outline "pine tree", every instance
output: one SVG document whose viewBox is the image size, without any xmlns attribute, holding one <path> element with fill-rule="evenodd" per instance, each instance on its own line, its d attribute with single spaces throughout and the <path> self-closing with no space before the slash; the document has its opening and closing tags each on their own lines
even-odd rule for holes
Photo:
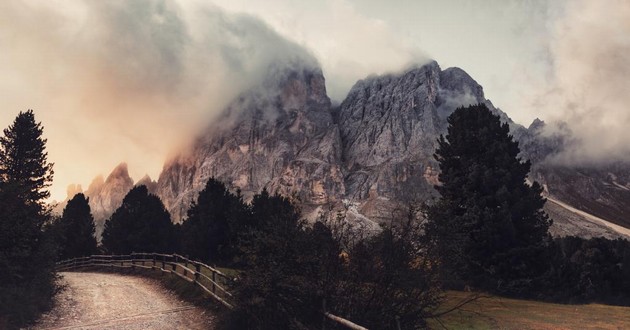
<svg viewBox="0 0 630 330">
<path fill-rule="evenodd" d="M 95 236 L 95 228 L 94 221 L 89 204 L 89 200 L 84 194 L 79 193 L 70 200 L 64 210 L 60 222 L 61 230 L 60 259 L 67 259 L 91 255 L 97 253 L 97 242 Z"/>
<path fill-rule="evenodd" d="M 200 192 L 197 200 L 193 202 L 187 214 L 187 218 L 182 225 L 182 237 L 181 241 L 183 252 L 191 257 L 208 262 L 231 262 L 234 255 L 234 248 L 237 242 L 237 236 L 249 218 L 248 207 L 243 201 L 239 191 L 235 194 L 231 193 L 223 183 L 211 177 L 207 182 L 205 188 Z"/>
<path fill-rule="evenodd" d="M 102 242 L 107 252 L 115 254 L 127 254 L 133 252 L 153 252 L 172 253 L 175 249 L 175 230 L 168 212 L 161 201 L 157 196 L 149 194 L 146 186 L 142 185 L 132 188 L 123 200 L 122 204 L 105 223 Z"/>
<path fill-rule="evenodd" d="M 287 198 L 277 195 L 270 196 L 264 189 L 260 194 L 254 195 L 252 202 L 252 219 L 244 233 L 239 236 L 239 252 L 243 260 L 243 272 L 235 289 L 235 296 L 238 302 L 237 312 L 240 323 L 236 328 L 283 329 L 307 328 L 303 322 L 310 323 L 314 319 L 321 321 L 320 307 L 321 301 L 318 296 L 317 276 L 320 270 L 318 262 L 323 255 L 314 252 L 313 240 L 305 230 L 305 224 L 296 208 Z"/>
<path fill-rule="evenodd" d="M 427 209 L 428 224 L 427 232 L 437 246 L 447 273 L 455 276 L 449 279 L 486 289 L 516 294 L 528 288 L 545 270 L 541 259 L 549 242 L 548 229 L 551 223 L 542 208 L 546 200 L 541 197 L 542 188 L 536 181 L 530 186 L 525 182 L 531 165 L 529 161 L 524 162 L 518 157 L 519 149 L 518 145 L 509 134 L 509 124 L 501 124 L 499 117 L 491 113 L 485 105 L 480 104 L 456 110 L 448 119 L 448 134 L 439 138 L 435 158 L 439 163 L 441 172 L 439 178 L 441 185 L 435 186 L 442 198 Z"/>
<path fill-rule="evenodd" d="M 47 189 L 52 182 L 53 170 L 53 164 L 47 162 L 47 154 L 45 150 L 46 139 L 42 138 L 43 130 L 41 123 L 36 123 L 32 109 L 25 112 L 20 112 L 12 124 L 4 132 L 4 136 L 0 137 L 0 178 L 6 182 L 15 182 L 20 186 L 25 199 L 32 203 L 40 203 L 51 195 Z"/>
<path fill-rule="evenodd" d="M 13 123 L 4 132 L 4 136 L 0 137 L 0 328 L 16 328 L 23 325 L 51 304 L 53 295 L 56 290 L 54 265 L 56 249 L 43 225 L 50 221 L 50 214 L 43 200 L 49 196 L 47 189 L 52 179 L 52 164 L 47 162 L 45 148 L 46 140 L 42 138 L 43 128 L 40 123 L 36 123 L 33 112 L 30 110 L 24 113 L 20 112 Z"/>
</svg>

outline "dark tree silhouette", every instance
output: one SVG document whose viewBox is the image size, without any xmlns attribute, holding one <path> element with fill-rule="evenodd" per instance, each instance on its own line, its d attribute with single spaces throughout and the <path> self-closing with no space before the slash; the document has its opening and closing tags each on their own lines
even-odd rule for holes
<svg viewBox="0 0 630 330">
<path fill-rule="evenodd" d="M 431 316 L 441 300 L 442 293 L 438 274 L 431 253 L 423 237 L 422 225 L 418 218 L 419 208 L 410 206 L 405 212 L 396 212 L 390 225 L 383 224 L 383 231 L 374 236 L 363 238 L 349 248 L 349 258 L 338 284 L 340 288 L 329 304 L 333 310 L 350 319 L 355 320 L 361 325 L 371 329 L 427 329 L 426 320 Z"/>
<path fill-rule="evenodd" d="M 264 189 L 263 192 L 254 196 L 252 203 L 252 220 L 246 232 L 240 235 L 239 244 L 239 251 L 243 259 L 243 272 L 236 288 L 236 297 L 238 301 L 237 319 L 238 323 L 232 327 L 239 328 L 264 329 L 281 329 L 304 328 L 304 324 L 321 321 L 319 310 L 322 301 L 318 298 L 317 281 L 312 279 L 320 272 L 318 265 L 319 256 L 315 251 L 312 242 L 304 228 L 304 221 L 300 220 L 300 214 L 288 199 L 279 195 L 271 196 Z"/>
<path fill-rule="evenodd" d="M 499 117 L 491 113 L 485 105 L 480 104 L 456 110 L 448 119 L 448 134 L 439 138 L 435 158 L 439 163 L 441 171 L 439 178 L 441 185 L 435 186 L 442 198 L 427 209 L 428 224 L 427 231 L 439 249 L 447 275 L 455 275 L 447 279 L 490 290 L 517 294 L 526 292 L 545 270 L 544 254 L 550 240 L 548 229 L 551 223 L 542 208 L 546 200 L 541 197 L 542 188 L 536 181 L 530 186 L 525 182 L 531 165 L 529 161 L 524 162 L 518 157 L 519 149 L 518 145 L 509 134 L 509 124 L 501 124 Z"/>
<path fill-rule="evenodd" d="M 217 262 L 224 263 L 232 261 L 238 235 L 249 218 L 249 211 L 247 206 L 243 201 L 239 191 L 235 194 L 231 193 L 222 182 L 212 178 L 207 181 L 205 188 L 199 194 L 197 201 L 193 202 L 187 214 L 187 218 L 182 225 L 180 239 L 183 252 L 191 257 L 208 262 Z"/>
<path fill-rule="evenodd" d="M 239 239 L 239 248 L 243 258 L 243 271 L 235 287 L 235 297 L 238 301 L 232 328 L 265 329 L 317 329 L 335 325 L 331 323 L 323 324 L 322 308 L 370 328 L 379 329 L 415 329 L 426 328 L 425 320 L 437 305 L 440 295 L 437 273 L 422 238 L 422 229 L 415 209 L 394 220 L 399 225 L 387 227 L 381 234 L 367 238 L 353 231 L 345 230 L 343 217 L 338 217 L 338 222 L 331 222 L 332 229 L 322 222 L 317 222 L 311 227 L 300 217 L 300 213 L 287 198 L 277 195 L 271 196 L 264 190 L 252 200 L 252 223 Z"/>
<path fill-rule="evenodd" d="M 175 251 L 175 230 L 170 218 L 170 215 L 159 198 L 155 195 L 149 194 L 146 186 L 142 185 L 132 188 L 123 200 L 122 204 L 106 222 L 102 240 L 103 246 L 107 252 L 115 254 L 127 254 L 133 252 L 157 252 L 170 253 Z"/>
<path fill-rule="evenodd" d="M 36 123 L 32 109 L 25 112 L 20 112 L 12 124 L 4 132 L 4 136 L 0 137 L 0 176 L 4 182 L 16 182 L 19 187 L 19 193 L 24 195 L 25 200 L 34 203 L 40 203 L 51 195 L 47 189 L 52 182 L 53 170 L 53 164 L 47 162 L 47 154 L 45 150 L 46 139 L 42 138 L 43 130 L 41 123 Z"/>
<path fill-rule="evenodd" d="M 18 115 L 12 125 L 4 130 L 4 136 L 0 137 L 0 328 L 16 328 L 25 324 L 50 305 L 52 296 L 56 290 L 54 264 L 56 250 L 43 225 L 49 222 L 51 216 L 43 200 L 49 196 L 47 189 L 52 179 L 52 165 L 46 161 L 45 141 L 42 137 L 43 129 L 40 123 L 36 123 L 33 112 L 29 110 Z"/>
<path fill-rule="evenodd" d="M 68 259 L 77 257 L 88 256 L 97 253 L 97 242 L 95 236 L 95 228 L 94 221 L 89 204 L 89 200 L 84 194 L 79 193 L 68 202 L 58 223 L 59 229 L 59 236 L 60 259 Z"/>
</svg>

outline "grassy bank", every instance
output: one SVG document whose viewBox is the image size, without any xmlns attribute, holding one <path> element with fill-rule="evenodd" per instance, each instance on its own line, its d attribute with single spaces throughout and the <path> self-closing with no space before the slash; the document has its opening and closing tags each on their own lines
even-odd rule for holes
<svg viewBox="0 0 630 330">
<path fill-rule="evenodd" d="M 499 297 L 480 298 L 466 305 L 458 310 L 443 316 L 437 320 L 432 320 L 428 323 L 432 329 L 556 329 L 630 329 L 630 307 L 623 307 L 598 304 L 572 305 L 554 304 L 534 301 L 510 299 Z M 466 298 L 469 293 L 452 291 L 447 293 L 446 300 L 441 309 L 447 309 Z"/>
</svg>

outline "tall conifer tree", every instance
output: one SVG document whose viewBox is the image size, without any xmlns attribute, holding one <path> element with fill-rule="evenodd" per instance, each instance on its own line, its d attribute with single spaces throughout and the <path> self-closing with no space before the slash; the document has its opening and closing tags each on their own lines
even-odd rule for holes
<svg viewBox="0 0 630 330">
<path fill-rule="evenodd" d="M 427 209 L 428 222 L 427 232 L 434 241 L 442 257 L 442 262 L 452 279 L 461 281 L 465 284 L 508 293 L 518 293 L 525 289 L 545 272 L 543 256 L 549 241 L 548 229 L 551 222 L 542 209 L 546 200 L 541 196 L 542 188 L 536 181 L 530 186 L 526 181 L 531 163 L 520 159 L 518 143 L 510 136 L 508 124 L 504 123 L 483 104 L 456 109 L 448 119 L 448 134 L 439 138 L 435 158 L 439 163 L 441 172 L 439 178 L 441 185 L 435 186 L 442 198 Z"/>
<path fill-rule="evenodd" d="M 68 203 L 64 210 L 61 219 L 62 234 L 60 250 L 60 259 L 66 259 L 85 256 L 97 253 L 97 242 L 95 236 L 95 228 L 94 221 L 89 204 L 89 200 L 84 194 L 80 193 L 74 196 Z"/>
<path fill-rule="evenodd" d="M 223 183 L 211 177 L 206 183 L 205 187 L 199 194 L 197 200 L 193 202 L 188 212 L 186 221 L 182 225 L 182 237 L 181 241 L 183 252 L 192 257 L 208 262 L 231 262 L 235 253 L 234 248 L 237 243 L 238 234 L 248 222 L 249 216 L 249 210 L 243 200 L 239 190 L 236 194 L 231 193 Z"/>
<path fill-rule="evenodd" d="M 25 112 L 20 112 L 12 124 L 4 130 L 4 136 L 0 137 L 0 177 L 3 181 L 15 183 L 21 187 L 23 196 L 27 202 L 40 203 L 51 195 L 47 189 L 52 182 L 53 170 L 53 164 L 48 162 L 45 147 L 47 140 L 42 137 L 43 129 L 41 123 L 36 123 L 32 109 Z"/>
<path fill-rule="evenodd" d="M 16 328 L 22 326 L 41 311 L 49 306 L 56 288 L 55 281 L 54 262 L 55 246 L 43 229 L 45 223 L 51 218 L 44 201 L 49 195 L 47 189 L 52 180 L 52 164 L 47 162 L 47 154 L 45 150 L 46 139 L 42 138 L 43 128 L 41 124 L 36 122 L 33 111 L 29 110 L 19 114 L 0 138 L 0 328 Z"/>
</svg>

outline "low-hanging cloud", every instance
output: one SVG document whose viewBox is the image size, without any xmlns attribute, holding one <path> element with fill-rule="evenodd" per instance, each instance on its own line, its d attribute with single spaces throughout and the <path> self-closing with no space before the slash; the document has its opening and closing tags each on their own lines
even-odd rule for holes
<svg viewBox="0 0 630 330">
<path fill-rule="evenodd" d="M 340 102 L 355 81 L 369 75 L 398 71 L 410 64 L 424 64 L 428 53 L 444 66 L 460 66 L 484 86 L 487 97 L 523 125 L 537 116 L 549 121 L 566 121 L 576 143 L 558 159 L 566 163 L 583 163 L 622 159 L 630 161 L 627 127 L 630 123 L 630 55 L 630 2 L 613 0 L 603 3 L 594 0 L 548 1 L 487 1 L 482 4 L 465 0 L 380 2 L 369 0 L 330 0 L 299 3 L 289 0 L 250 1 L 244 0 L 216 0 L 221 9 L 202 0 L 67 1 L 5 0 L 0 2 L 0 129 L 9 125 L 17 113 L 32 107 L 44 126 L 51 160 L 56 163 L 53 198 L 64 199 L 66 186 L 71 183 L 89 183 L 97 173 L 106 174 L 120 162 L 126 161 L 135 180 L 147 173 L 156 178 L 168 153 L 184 144 L 206 126 L 240 92 L 260 82 L 270 63 L 298 58 L 321 62 L 330 96 Z M 300 44 L 312 49 L 313 56 Z"/>
<path fill-rule="evenodd" d="M 167 154 L 186 143 L 208 124 L 233 98 L 248 87 L 259 82 L 271 62 L 291 58 L 316 61 L 306 50 L 280 36 L 259 19 L 246 15 L 228 13 L 217 7 L 205 4 L 184 6 L 170 0 L 42 2 L 7 0 L 0 4 L 0 69 L 4 77 L 0 80 L 0 124 L 7 127 L 18 112 L 33 108 L 45 127 L 50 160 L 56 163 L 52 198 L 63 199 L 69 183 L 88 183 L 97 173 L 108 173 L 118 162 L 127 161 L 133 178 L 138 179 L 146 173 L 157 177 Z"/>
<path fill-rule="evenodd" d="M 565 3 L 558 17 L 551 26 L 548 46 L 549 80 L 539 92 L 532 107 L 542 109 L 545 117 L 554 121 L 566 122 L 571 132 L 573 142 L 555 160 L 566 164 L 581 165 L 602 164 L 619 161 L 630 161 L 630 90 L 630 6 L 630 2 L 620 1 L 601 2 L 600 1 L 569 1 Z"/>
</svg>

